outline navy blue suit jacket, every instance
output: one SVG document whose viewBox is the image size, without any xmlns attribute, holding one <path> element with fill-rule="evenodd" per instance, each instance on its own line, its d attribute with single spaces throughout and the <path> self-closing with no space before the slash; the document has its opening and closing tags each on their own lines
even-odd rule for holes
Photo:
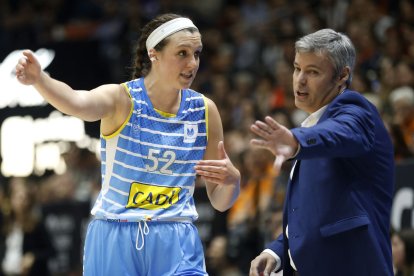
<svg viewBox="0 0 414 276">
<path fill-rule="evenodd" d="M 331 102 L 316 125 L 309 128 L 296 128 L 291 130 L 302 148 L 296 157 L 297 162 L 293 177 L 288 185 L 284 208 L 284 232 L 288 223 L 288 240 L 285 232 L 276 240 L 267 246 L 281 257 L 284 275 L 292 275 L 287 249 L 290 249 L 292 257 L 300 275 L 333 276 L 369 276 L 393 275 L 390 239 L 390 215 L 394 185 L 394 163 L 392 142 L 375 107 L 360 94 L 346 89 Z"/>
</svg>

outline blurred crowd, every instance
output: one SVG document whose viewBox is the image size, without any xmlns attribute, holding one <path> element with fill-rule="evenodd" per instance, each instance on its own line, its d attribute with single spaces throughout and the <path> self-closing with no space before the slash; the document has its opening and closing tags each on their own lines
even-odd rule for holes
<svg viewBox="0 0 414 276">
<path fill-rule="evenodd" d="M 409 0 L 212 0 L 206 1 L 186 0 L 0 0 L 0 61 L 13 50 L 28 48 L 35 50 L 42 47 L 50 48 L 68 45 L 65 55 L 70 61 L 74 54 L 82 51 L 82 45 L 94 45 L 93 55 L 74 65 L 92 71 L 103 71 L 97 84 L 124 82 L 130 78 L 130 67 L 139 30 L 148 20 L 161 13 L 174 12 L 191 17 L 202 33 L 203 49 L 199 71 L 192 88 L 211 98 L 217 104 L 223 120 L 226 150 L 242 173 L 242 191 L 234 207 L 224 213 L 217 213 L 208 206 L 203 183 L 198 183 L 195 196 L 200 218 L 197 224 L 205 246 L 207 268 L 211 276 L 234 276 L 247 275 L 250 262 L 263 248 L 264 244 L 281 233 L 281 212 L 288 175 L 292 164 L 286 163 L 281 174 L 276 177 L 272 171 L 273 157 L 267 152 L 250 148 L 250 126 L 253 121 L 269 114 L 289 128 L 297 126 L 308 116 L 294 107 L 291 79 L 294 54 L 294 41 L 302 35 L 327 27 L 347 34 L 355 44 L 357 57 L 351 88 L 365 95 L 379 110 L 394 142 L 396 163 L 412 160 L 414 153 L 414 2 Z M 0 275 L 46 275 L 45 269 L 52 275 L 81 275 L 82 240 L 85 226 L 90 218 L 89 211 L 100 185 L 99 159 L 95 154 L 71 144 L 64 155 L 68 170 L 61 176 L 52 172 L 39 176 L 6 179 L 0 186 L 1 213 L 0 218 Z M 393 248 L 399 248 L 399 260 L 395 262 L 397 275 L 413 275 L 414 261 L 413 236 L 393 232 Z M 82 76 L 69 71 L 76 85 L 82 84 Z M 88 83 L 85 88 L 92 88 L 96 83 Z M 24 233 L 24 241 L 20 240 L 18 233 Z M 90 66 L 98 59 L 100 66 Z"/>
</svg>

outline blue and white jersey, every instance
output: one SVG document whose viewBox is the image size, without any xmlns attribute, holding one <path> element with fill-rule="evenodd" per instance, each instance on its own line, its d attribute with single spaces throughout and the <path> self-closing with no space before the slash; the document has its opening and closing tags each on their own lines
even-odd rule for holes
<svg viewBox="0 0 414 276">
<path fill-rule="evenodd" d="M 203 158 L 207 144 L 207 106 L 203 95 L 190 89 L 181 90 L 181 103 L 176 116 L 170 116 L 154 109 L 145 88 L 143 78 L 139 78 L 122 84 L 128 92 L 133 103 L 130 114 L 120 129 L 110 136 L 101 136 L 102 187 L 91 213 L 98 218 L 117 221 L 162 220 L 196 220 L 198 216 L 194 203 L 193 196 L 196 175 L 194 167 L 197 161 Z"/>
</svg>

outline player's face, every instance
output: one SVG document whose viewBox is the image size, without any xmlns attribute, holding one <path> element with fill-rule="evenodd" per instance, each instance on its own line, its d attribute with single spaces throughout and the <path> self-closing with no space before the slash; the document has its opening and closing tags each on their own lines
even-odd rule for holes
<svg viewBox="0 0 414 276">
<path fill-rule="evenodd" d="M 339 92 L 340 87 L 339 80 L 334 80 L 334 68 L 333 66 L 326 56 L 313 53 L 296 53 L 294 62 L 293 85 L 295 101 L 295 105 L 299 108 L 309 113 L 313 113 L 330 102 Z"/>
<path fill-rule="evenodd" d="M 202 48 L 201 36 L 199 32 L 191 32 L 187 30 L 180 31 L 172 35 L 168 38 L 168 42 L 164 49 L 161 52 L 159 56 L 159 63 L 160 61 L 159 72 L 163 80 L 170 85 L 177 89 L 182 89 L 190 87 L 195 77 L 199 67 L 200 61 L 200 55 Z"/>
</svg>

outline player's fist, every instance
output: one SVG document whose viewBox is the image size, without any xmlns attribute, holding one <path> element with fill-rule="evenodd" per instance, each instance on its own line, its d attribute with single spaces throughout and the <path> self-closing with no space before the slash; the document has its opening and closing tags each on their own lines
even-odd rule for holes
<svg viewBox="0 0 414 276">
<path fill-rule="evenodd" d="M 21 58 L 19 60 L 15 68 L 16 72 L 16 76 L 19 82 L 26 85 L 33 85 L 39 80 L 41 72 L 41 67 L 33 52 L 29 50 L 25 50 L 21 53 L 23 54 Z"/>
</svg>

